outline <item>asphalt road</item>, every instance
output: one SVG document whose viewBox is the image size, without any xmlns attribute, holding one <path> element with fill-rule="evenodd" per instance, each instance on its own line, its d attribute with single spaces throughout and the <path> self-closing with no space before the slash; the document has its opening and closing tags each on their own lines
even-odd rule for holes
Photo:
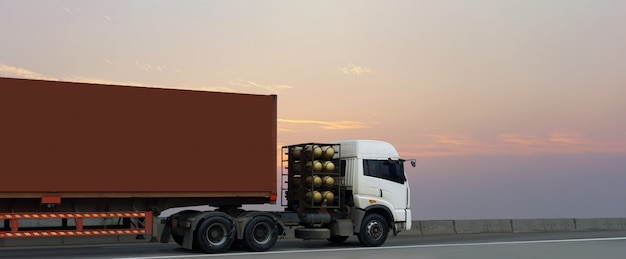
<svg viewBox="0 0 626 259">
<path fill-rule="evenodd" d="M 444 235 L 416 236 L 403 235 L 389 238 L 385 246 L 373 248 L 360 247 L 356 238 L 352 237 L 343 244 L 335 245 L 324 241 L 280 240 L 271 251 L 256 253 L 239 250 L 234 250 L 224 254 L 214 255 L 198 253 L 179 248 L 176 244 L 143 243 L 103 245 L 55 246 L 0 248 L 0 258 L 132 258 L 141 259 L 212 258 L 245 258 L 249 259 L 292 258 L 399 258 L 423 258 L 427 259 L 446 258 L 568 258 L 626 258 L 626 231 L 611 231 L 609 232 L 576 232 L 554 233 Z"/>
</svg>

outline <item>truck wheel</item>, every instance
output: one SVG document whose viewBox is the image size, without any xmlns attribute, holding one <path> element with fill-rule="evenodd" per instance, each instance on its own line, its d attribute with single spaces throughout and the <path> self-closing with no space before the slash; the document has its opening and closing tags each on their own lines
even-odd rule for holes
<svg viewBox="0 0 626 259">
<path fill-rule="evenodd" d="M 350 237 L 348 236 L 344 236 L 332 235 L 331 237 L 327 239 L 327 240 L 331 242 L 331 243 L 340 244 L 347 240 Z"/>
<path fill-rule="evenodd" d="M 269 217 L 263 216 L 258 216 L 253 218 L 250 222 L 248 222 L 244 230 L 244 239 L 243 239 L 245 247 L 252 251 L 258 252 L 267 250 L 273 247 L 277 241 L 278 235 L 278 230 L 277 223 Z"/>
<path fill-rule="evenodd" d="M 227 251 L 231 246 L 234 240 L 235 233 L 233 224 L 226 218 L 218 216 L 215 216 L 204 219 L 199 225 L 195 232 L 195 240 L 200 248 L 207 253 L 219 253 Z"/>
<path fill-rule="evenodd" d="M 385 218 L 376 213 L 372 213 L 365 216 L 365 218 L 363 219 L 358 238 L 362 246 L 370 247 L 374 247 L 382 245 L 386 240 L 388 235 L 389 229 L 387 222 Z"/>
</svg>

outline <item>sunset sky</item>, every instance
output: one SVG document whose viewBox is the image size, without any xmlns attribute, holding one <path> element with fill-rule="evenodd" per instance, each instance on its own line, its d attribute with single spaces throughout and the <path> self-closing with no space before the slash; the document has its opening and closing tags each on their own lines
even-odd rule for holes
<svg viewBox="0 0 626 259">
<path fill-rule="evenodd" d="M 614 0 L 337 1 L 68 1 L 0 0 L 0 77 L 10 77 L 278 95 L 278 146 L 306 142 L 361 138 L 385 140 L 395 145 L 402 157 L 418 159 L 418 166 L 407 170 L 411 181 L 413 218 L 420 219 L 594 217 L 626 217 L 626 29 L 626 1 Z"/>
</svg>

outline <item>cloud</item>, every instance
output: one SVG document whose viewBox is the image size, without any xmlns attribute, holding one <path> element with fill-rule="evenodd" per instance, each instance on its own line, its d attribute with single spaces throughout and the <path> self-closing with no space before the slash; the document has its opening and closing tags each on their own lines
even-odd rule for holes
<svg viewBox="0 0 626 259">
<path fill-rule="evenodd" d="M 231 87 L 232 86 L 248 88 L 257 88 L 261 89 L 266 90 L 272 93 L 278 93 L 286 89 L 291 89 L 292 87 L 288 85 L 284 85 L 280 84 L 272 85 L 263 84 L 243 79 L 238 79 L 238 80 L 230 82 Z"/>
<path fill-rule="evenodd" d="M 210 91 L 219 92 L 231 92 L 236 93 L 237 91 L 236 89 L 228 88 L 230 87 L 214 86 L 205 86 L 207 87 L 191 88 L 189 89 L 198 90 Z"/>
<path fill-rule="evenodd" d="M 199 90 L 209 91 L 241 93 L 242 92 L 250 92 L 250 88 L 254 88 L 271 92 L 272 93 L 277 93 L 282 90 L 292 88 L 291 86 L 285 85 L 266 85 L 242 79 L 231 82 L 230 86 L 215 86 L 193 87 L 170 87 L 154 85 L 147 85 L 139 82 L 129 81 L 117 81 L 99 78 L 80 76 L 64 76 L 59 78 L 46 75 L 22 68 L 0 64 L 0 76 L 7 77 L 44 80 L 61 81 L 75 82 L 99 84 L 136 86 L 176 89 Z M 135 60 L 135 65 L 140 69 L 149 72 L 153 71 L 164 72 L 168 70 L 168 66 L 146 64 Z M 113 64 L 114 62 L 104 57 L 99 60 L 108 64 Z M 182 72 L 177 69 L 176 72 Z"/>
<path fill-rule="evenodd" d="M 266 93 L 276 94 L 286 89 L 291 89 L 291 86 L 278 84 L 274 85 L 263 84 L 243 79 L 239 79 L 230 82 L 227 86 L 207 86 L 199 88 L 194 88 L 192 89 L 201 90 L 222 92 L 245 93 L 251 93 L 268 94 Z M 159 69 L 157 66 L 157 70 Z"/>
<path fill-rule="evenodd" d="M 59 78 L 54 77 L 42 74 L 25 69 L 17 67 L 0 64 L 0 76 L 16 78 L 35 79 L 41 80 L 60 81 L 74 82 L 89 83 L 98 84 L 121 85 L 147 86 L 141 83 L 129 81 L 116 81 L 104 79 L 90 77 L 78 76 L 66 76 Z M 104 62 L 111 62 L 104 58 L 103 58 Z"/>
<path fill-rule="evenodd" d="M 374 72 L 370 69 L 362 66 L 359 66 L 351 63 L 347 65 L 342 67 L 337 68 L 341 71 L 341 72 L 347 75 L 361 76 L 367 74 Z"/>
<path fill-rule="evenodd" d="M 626 141 L 605 141 L 595 140 L 579 133 L 563 131 L 558 131 L 550 133 L 546 136 L 525 136 L 521 139 L 519 134 L 504 134 L 505 138 L 500 138 L 516 150 L 526 151 L 533 153 L 562 153 L 569 154 L 592 153 L 626 153 Z M 519 141 L 510 141 L 516 139 Z"/>
<path fill-rule="evenodd" d="M 516 144 L 523 145 L 533 145 L 537 144 L 542 141 L 538 138 L 533 136 L 516 133 L 504 133 L 498 135 L 499 140 L 504 143 Z"/>
<path fill-rule="evenodd" d="M 78 8 L 71 8 L 69 7 L 63 6 L 61 7 L 65 12 L 70 13 L 74 12 L 78 12 L 81 10 Z"/>
<path fill-rule="evenodd" d="M 291 129 L 279 127 L 277 129 L 278 132 L 298 132 L 298 131 L 294 129 Z"/>
<path fill-rule="evenodd" d="M 97 78 L 80 76 L 67 76 L 62 78 L 62 81 L 75 82 L 85 83 L 100 84 L 114 85 L 133 86 L 154 87 L 156 86 L 149 86 L 138 82 L 128 81 L 117 81 Z"/>
<path fill-rule="evenodd" d="M 481 139 L 463 134 L 454 134 L 444 130 L 438 130 L 434 131 L 430 130 L 428 133 L 415 135 L 419 138 L 415 140 L 418 144 L 410 146 L 405 149 L 411 156 L 452 156 L 475 155 L 498 155 L 509 154 L 522 155 L 545 154 L 573 154 L 596 153 L 626 153 L 626 140 L 612 142 L 595 140 L 578 133 L 557 131 L 544 135 L 535 135 L 512 132 L 508 132 L 497 134 L 496 138 Z"/>
<path fill-rule="evenodd" d="M 597 146 L 601 142 L 594 141 L 581 135 L 582 134 L 567 132 L 554 132 L 544 136 L 538 136 L 516 133 L 507 133 L 499 134 L 498 137 L 501 142 L 513 147 L 530 149 L 531 148 L 539 150 L 547 150 L 564 149 L 573 150 L 578 149 L 583 146 Z"/>
<path fill-rule="evenodd" d="M 562 132 L 555 132 L 555 133 L 550 134 L 549 141 L 553 143 L 570 144 L 583 144 L 590 141 L 590 140 L 579 134 L 574 133 Z"/>
<path fill-rule="evenodd" d="M 149 64 L 144 64 L 138 61 L 135 61 L 135 63 L 139 69 L 144 71 L 149 72 L 152 70 L 152 66 Z"/>
<path fill-rule="evenodd" d="M 476 141 L 470 138 L 465 136 L 453 135 L 443 135 L 445 134 L 437 135 L 427 135 L 429 134 L 425 135 L 424 136 L 432 138 L 434 142 L 441 144 L 448 145 L 469 145 L 474 144 L 477 142 Z"/>
<path fill-rule="evenodd" d="M 8 77 L 21 78 L 33 79 L 58 81 L 59 79 L 42 74 L 34 72 L 33 71 L 22 68 L 0 64 L 0 76 Z"/>
<path fill-rule="evenodd" d="M 311 124 L 316 125 L 323 129 L 330 130 L 339 130 L 352 129 L 369 128 L 365 123 L 357 121 L 328 121 L 306 120 L 300 120 L 282 119 L 278 119 L 278 122 L 286 123 L 301 124 Z"/>
<path fill-rule="evenodd" d="M 135 61 L 135 65 L 141 70 L 148 72 L 155 71 L 163 72 L 167 70 L 167 66 L 159 65 L 155 65 L 151 64 L 143 63 L 139 61 Z M 180 70 L 175 71 L 178 72 L 180 72 Z"/>
<path fill-rule="evenodd" d="M 444 156 L 467 155 L 498 153 L 502 151 L 502 149 L 493 144 L 483 142 L 473 137 L 461 134 L 455 134 L 444 131 L 439 132 L 430 132 L 426 134 L 421 134 L 417 136 L 422 139 L 415 140 L 420 144 L 413 148 L 406 148 L 414 156 Z"/>
</svg>

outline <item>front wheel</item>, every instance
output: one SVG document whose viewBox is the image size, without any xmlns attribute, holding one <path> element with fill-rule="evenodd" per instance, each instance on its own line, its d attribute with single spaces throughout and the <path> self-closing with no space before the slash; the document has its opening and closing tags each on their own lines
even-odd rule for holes
<svg viewBox="0 0 626 259">
<path fill-rule="evenodd" d="M 220 216 L 215 216 L 204 219 L 199 225 L 195 233 L 195 240 L 200 249 L 201 249 L 207 253 L 219 253 L 227 251 L 231 246 L 234 241 L 235 234 L 234 227 L 230 220 Z"/>
<path fill-rule="evenodd" d="M 365 216 L 363 220 L 360 228 L 360 232 L 357 236 L 362 246 L 371 247 L 381 246 L 386 241 L 389 231 L 389 227 L 385 218 L 378 214 L 373 213 Z"/>
<path fill-rule="evenodd" d="M 246 226 L 244 230 L 244 243 L 245 247 L 252 251 L 258 252 L 265 251 L 269 249 L 274 246 L 277 241 L 278 235 L 278 227 L 276 222 L 270 218 L 265 216 L 257 216 L 252 219 Z"/>
</svg>

